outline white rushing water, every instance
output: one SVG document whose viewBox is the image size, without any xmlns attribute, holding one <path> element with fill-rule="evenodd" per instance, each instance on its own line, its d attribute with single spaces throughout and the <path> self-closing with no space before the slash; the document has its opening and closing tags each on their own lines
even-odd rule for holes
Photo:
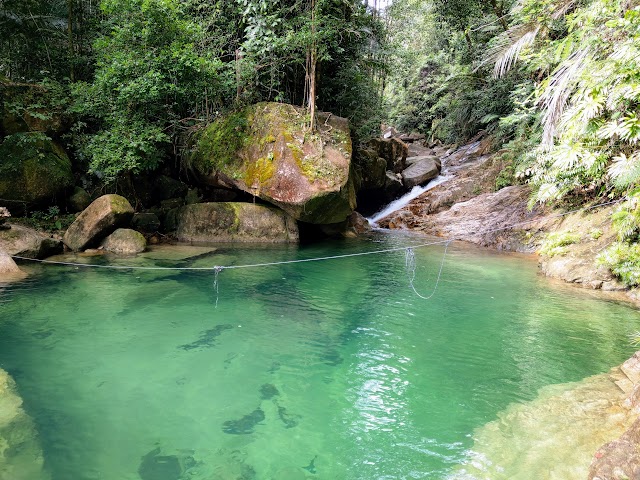
<svg viewBox="0 0 640 480">
<path fill-rule="evenodd" d="M 399 210 L 424 193 L 440 185 L 453 178 L 453 175 L 441 175 L 436 178 L 424 186 L 416 186 L 409 192 L 403 196 L 395 200 L 389 204 L 380 211 L 367 219 L 372 226 L 376 225 L 378 221 L 384 218 L 394 212 Z"/>
</svg>

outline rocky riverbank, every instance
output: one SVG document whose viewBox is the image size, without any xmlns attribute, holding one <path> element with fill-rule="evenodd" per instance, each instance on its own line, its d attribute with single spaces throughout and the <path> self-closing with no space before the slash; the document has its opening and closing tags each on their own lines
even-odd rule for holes
<svg viewBox="0 0 640 480">
<path fill-rule="evenodd" d="M 407 229 L 433 235 L 469 242 L 498 250 L 538 254 L 541 272 L 545 275 L 584 287 L 609 291 L 627 291 L 628 299 L 638 304 L 638 294 L 634 291 L 629 291 L 603 266 L 598 264 L 597 256 L 614 241 L 615 236 L 611 224 L 611 214 L 617 205 L 601 206 L 587 205 L 574 211 L 570 209 L 551 209 L 537 205 L 530 208 L 531 191 L 527 185 L 514 185 L 496 191 L 496 178 L 503 167 L 498 154 L 487 154 L 488 142 L 478 141 L 440 156 L 444 172 L 452 178 L 420 196 L 401 209 L 377 222 L 381 227 L 393 229 Z"/>
</svg>

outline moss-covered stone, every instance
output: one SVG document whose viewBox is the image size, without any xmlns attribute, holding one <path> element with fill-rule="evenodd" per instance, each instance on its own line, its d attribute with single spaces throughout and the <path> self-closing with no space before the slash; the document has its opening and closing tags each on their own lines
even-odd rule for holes
<svg viewBox="0 0 640 480">
<path fill-rule="evenodd" d="M 131 229 L 120 228 L 116 230 L 103 241 L 101 245 L 106 251 L 117 254 L 124 255 L 131 255 L 141 253 L 145 251 L 147 244 L 145 237 L 140 233 Z"/>
<path fill-rule="evenodd" d="M 275 208 L 247 203 L 229 202 L 193 204 L 185 206 L 172 212 L 176 238 L 180 241 L 194 243 L 254 242 L 263 243 L 296 243 L 299 238 L 296 222 L 284 212 Z"/>
<path fill-rule="evenodd" d="M 36 204 L 52 200 L 57 195 L 74 184 L 74 180 L 70 160 L 62 148 L 52 140 L 40 134 L 25 133 L 6 138 L 0 146 L 0 199 L 12 202 L 23 202 L 27 204 Z"/>
<path fill-rule="evenodd" d="M 352 148 L 347 120 L 328 114 L 319 113 L 317 131 L 309 132 L 309 119 L 304 110 L 291 105 L 276 103 L 259 103 L 217 120 L 203 131 L 197 143 L 192 159 L 192 165 L 201 178 L 216 186 L 222 177 L 230 180 L 238 188 L 280 207 L 295 219 L 311 223 L 334 223 L 344 220 L 355 209 L 355 189 L 351 174 L 351 162 Z"/>
</svg>

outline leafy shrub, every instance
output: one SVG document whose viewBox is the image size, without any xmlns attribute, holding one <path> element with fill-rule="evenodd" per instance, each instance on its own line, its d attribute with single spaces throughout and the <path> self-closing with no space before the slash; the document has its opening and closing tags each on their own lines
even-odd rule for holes
<svg viewBox="0 0 640 480">
<path fill-rule="evenodd" d="M 598 263 L 607 266 L 615 276 L 619 278 L 624 284 L 630 287 L 640 285 L 640 245 L 637 243 L 616 242 L 598 256 Z"/>
<path fill-rule="evenodd" d="M 66 230 L 77 217 L 73 214 L 61 214 L 59 207 L 55 206 L 51 206 L 45 211 L 34 211 L 29 216 L 13 218 L 11 221 L 40 230 L 51 232 Z"/>
<path fill-rule="evenodd" d="M 554 232 L 549 234 L 539 249 L 539 254 L 551 257 L 558 255 L 564 255 L 568 252 L 566 246 L 580 242 L 580 235 L 569 231 L 565 231 L 563 232 Z"/>
</svg>

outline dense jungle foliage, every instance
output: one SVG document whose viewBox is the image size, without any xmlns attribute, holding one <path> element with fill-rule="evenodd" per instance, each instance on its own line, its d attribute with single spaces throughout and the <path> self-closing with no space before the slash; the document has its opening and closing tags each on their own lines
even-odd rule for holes
<svg viewBox="0 0 640 480">
<path fill-rule="evenodd" d="M 640 0 L 394 0 L 385 5 L 359 0 L 99 0 L 0 0 L 0 85 L 4 100 L 3 111 L 46 122 L 60 115 L 66 144 L 77 169 L 107 182 L 118 177 L 160 168 L 178 169 L 192 133 L 226 111 L 261 100 L 274 100 L 317 108 L 350 118 L 358 140 L 376 133 L 383 122 L 405 131 L 417 130 L 445 143 L 461 143 L 483 130 L 491 135 L 504 167 L 495 188 L 526 182 L 534 188 L 532 203 L 565 201 L 575 204 L 604 199 L 625 199 L 614 219 L 620 240 L 600 259 L 629 284 L 640 284 L 640 275 L 625 273 L 640 271 L 640 150 Z M 16 147 L 39 139 L 5 128 L 3 162 L 8 163 Z M 30 94 L 8 94 L 25 87 Z"/>
</svg>

